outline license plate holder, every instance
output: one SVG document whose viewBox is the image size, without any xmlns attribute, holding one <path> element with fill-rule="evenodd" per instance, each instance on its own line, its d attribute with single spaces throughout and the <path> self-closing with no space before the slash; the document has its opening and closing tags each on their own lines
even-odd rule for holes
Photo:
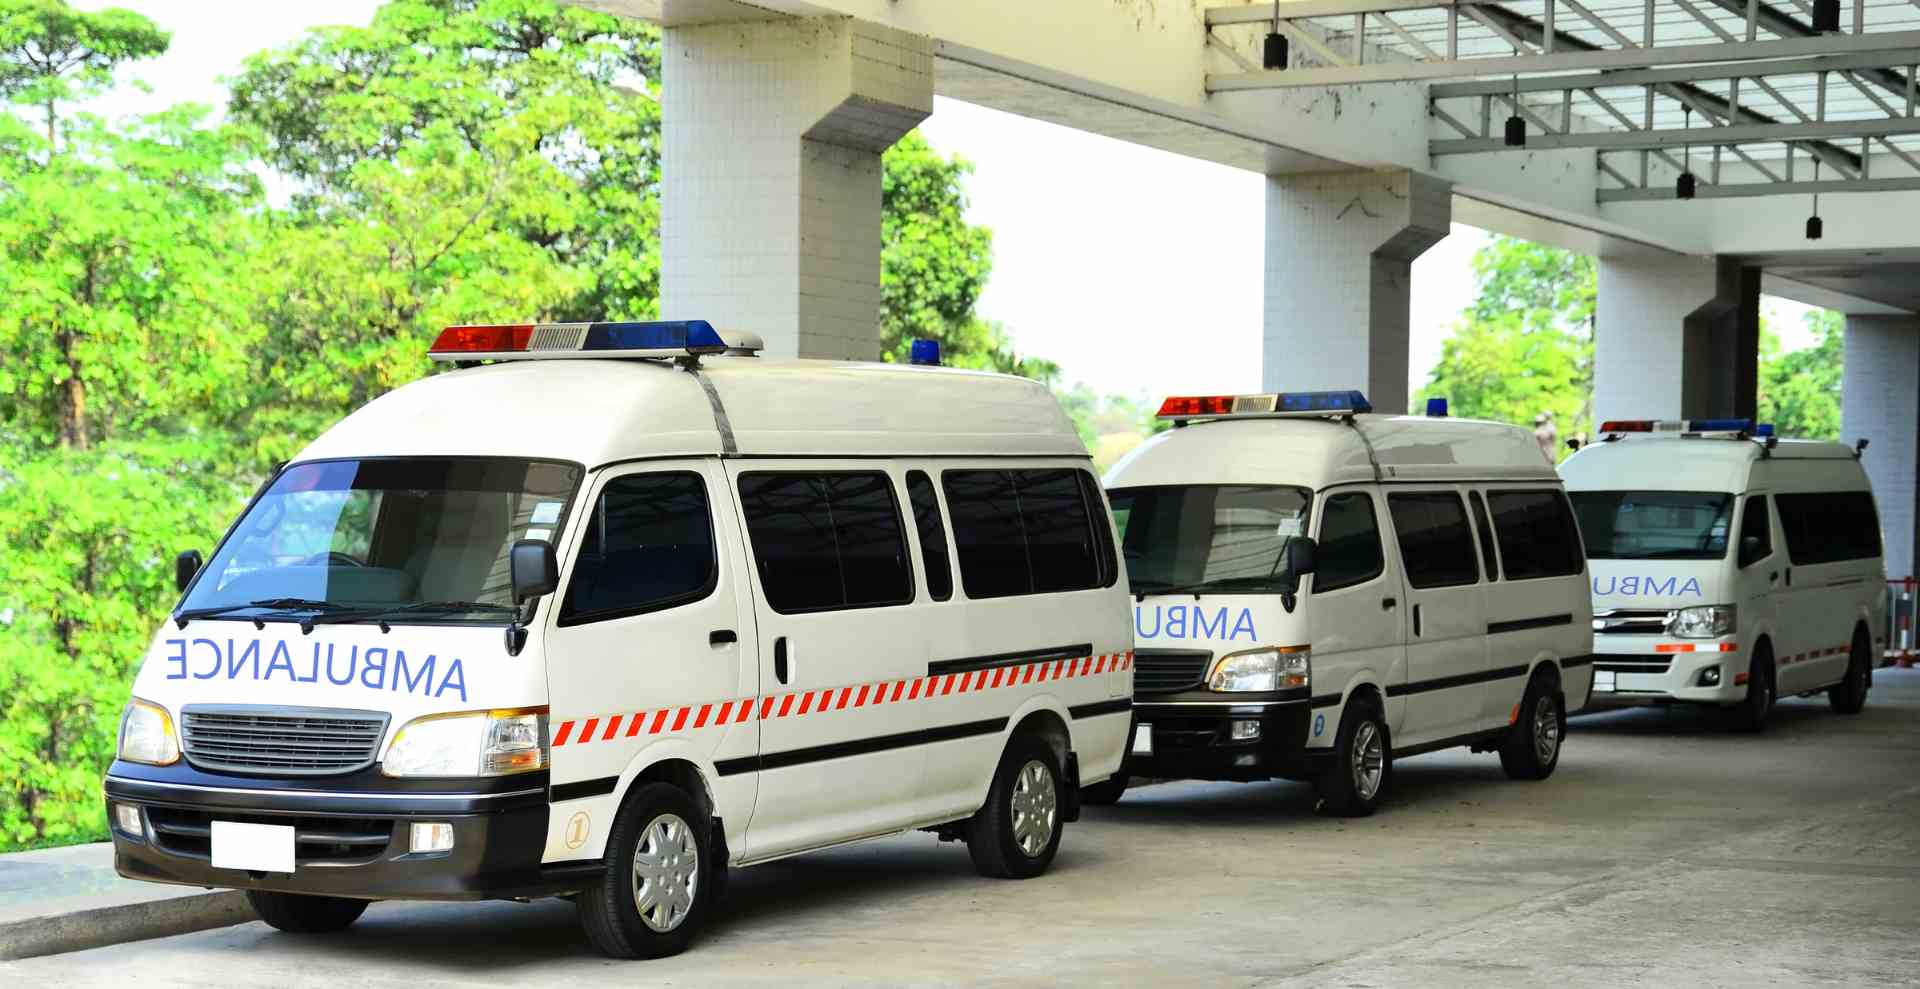
<svg viewBox="0 0 1920 989">
<path fill-rule="evenodd" d="M 1148 723 L 1143 723 L 1135 726 L 1131 747 L 1131 754 L 1141 756 L 1152 756 L 1154 752 L 1152 724 Z"/>
<path fill-rule="evenodd" d="M 213 820 L 210 829 L 211 864 L 216 868 L 285 873 L 293 873 L 295 866 L 295 829 L 291 826 L 258 824 Z"/>
<path fill-rule="evenodd" d="M 1592 688 L 1593 692 L 1615 692 L 1617 688 L 1615 671 L 1607 670 L 1595 670 Z"/>
</svg>

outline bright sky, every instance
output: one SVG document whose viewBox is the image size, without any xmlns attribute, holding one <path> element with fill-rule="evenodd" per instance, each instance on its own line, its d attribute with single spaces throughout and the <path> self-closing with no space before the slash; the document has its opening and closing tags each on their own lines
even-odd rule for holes
<svg viewBox="0 0 1920 989">
<path fill-rule="evenodd" d="M 972 160 L 969 219 L 994 230 L 994 274 L 979 305 L 982 315 L 1006 324 L 1023 353 L 1055 360 L 1069 376 L 1105 392 L 1154 397 L 1170 393 L 1248 392 L 1259 387 L 1263 192 L 1259 175 L 939 98 L 923 130 L 937 148 Z M 314 25 L 368 23 L 380 0 L 335 0 L 295 4 L 234 0 L 73 0 L 83 10 L 117 5 L 139 11 L 174 33 L 167 55 L 135 66 L 130 74 L 152 87 L 145 95 L 129 89 L 91 109 L 116 116 L 187 102 L 224 105 L 221 77 L 235 74 L 247 54 L 286 43 Z M 1410 370 L 1417 383 L 1438 357 L 1447 329 L 1471 299 L 1470 258 L 1487 234 L 1456 224 L 1451 235 L 1414 262 Z M 1775 324 L 1790 347 L 1808 344 L 1795 304 L 1769 298 Z"/>
</svg>

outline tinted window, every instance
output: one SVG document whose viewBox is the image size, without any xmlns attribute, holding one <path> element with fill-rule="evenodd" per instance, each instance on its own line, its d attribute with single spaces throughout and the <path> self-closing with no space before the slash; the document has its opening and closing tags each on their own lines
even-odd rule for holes
<svg viewBox="0 0 1920 989">
<path fill-rule="evenodd" d="M 1741 544 L 1738 561 L 1742 567 L 1766 558 L 1772 553 L 1771 534 L 1767 504 L 1765 496 L 1753 496 L 1745 499 L 1741 530 Z M 1755 540 L 1752 549 L 1748 548 L 1748 539 Z"/>
<path fill-rule="evenodd" d="M 1345 493 L 1330 496 L 1323 504 L 1317 559 L 1317 569 L 1313 577 L 1314 593 L 1326 592 L 1366 582 L 1380 575 L 1384 568 L 1384 558 L 1371 497 L 1363 493 Z"/>
<path fill-rule="evenodd" d="M 1098 516 L 1089 503 L 1089 488 L 1080 482 L 1078 470 L 1069 468 L 1022 470 L 951 470 L 942 475 L 964 589 L 971 599 L 1086 589 L 1112 582 L 1113 565 L 1103 561 L 1107 540 L 1095 531 L 1094 520 Z"/>
<path fill-rule="evenodd" d="M 1166 485 L 1113 490 L 1110 495 L 1121 529 L 1131 589 L 1136 593 L 1275 593 L 1286 570 L 1285 544 L 1294 536 L 1305 533 L 1311 494 L 1304 488 L 1283 486 L 1227 485 Z"/>
<path fill-rule="evenodd" d="M 1581 572 L 1583 562 L 1572 512 L 1560 492 L 1548 490 L 1489 492 L 1487 498 L 1498 540 L 1500 556 L 1508 580 L 1518 580 L 1573 575 Z"/>
<path fill-rule="evenodd" d="M 1725 555 L 1733 503 L 1731 494 L 1710 492 L 1655 491 L 1583 491 L 1571 493 L 1588 559 L 1721 559 Z"/>
<path fill-rule="evenodd" d="M 1783 494 L 1774 496 L 1791 561 L 1796 565 L 1803 565 L 1871 558 L 1881 555 L 1880 528 L 1871 496 L 1866 491 L 1806 494 Z"/>
<path fill-rule="evenodd" d="M 948 600 L 952 593 L 952 574 L 945 532 L 935 491 L 928 475 L 921 471 L 911 471 L 907 477 L 907 488 L 914 515 L 921 552 L 925 564 L 929 589 L 933 598 L 938 601 Z"/>
<path fill-rule="evenodd" d="M 1483 569 L 1487 580 L 1496 582 L 1499 578 L 1499 567 L 1494 545 L 1494 537 L 1488 514 L 1481 496 L 1478 492 L 1469 492 L 1468 497 L 1478 535 Z"/>
<path fill-rule="evenodd" d="M 782 614 L 907 603 L 912 597 L 910 568 L 894 494 L 889 479 L 882 473 L 751 473 L 742 475 L 739 484 L 743 509 L 759 575 L 769 606 Z"/>
<path fill-rule="evenodd" d="M 655 610 L 704 597 L 713 589 L 718 571 L 705 484 L 697 474 L 676 472 L 619 477 L 607 482 L 593 504 L 559 620 L 564 625 Z"/>
<path fill-rule="evenodd" d="M 1454 492 L 1392 493 L 1388 499 L 1390 512 L 1399 543 L 1408 582 L 1413 588 L 1432 588 L 1476 583 L 1477 578 L 1474 545 L 1461 498 Z"/>
</svg>

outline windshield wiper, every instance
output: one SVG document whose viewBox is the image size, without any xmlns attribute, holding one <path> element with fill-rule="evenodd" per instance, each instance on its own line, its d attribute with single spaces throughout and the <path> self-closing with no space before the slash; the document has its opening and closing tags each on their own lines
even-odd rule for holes
<svg viewBox="0 0 1920 989">
<path fill-rule="evenodd" d="M 1184 584 L 1161 584 L 1155 583 L 1145 587 L 1141 586 L 1143 582 L 1136 581 L 1129 587 L 1138 601 L 1149 595 L 1193 594 L 1197 598 L 1203 589 L 1207 588 L 1211 582 L 1195 582 Z"/>
<path fill-rule="evenodd" d="M 300 610 L 327 613 L 354 610 L 349 606 L 322 600 L 288 597 L 257 600 L 241 603 L 184 610 L 173 615 L 177 628 L 184 628 L 190 620 L 213 617 L 237 611 L 251 609 L 274 610 Z M 263 627 L 263 623 L 254 618 L 255 627 Z"/>
<path fill-rule="evenodd" d="M 464 601 L 430 601 L 379 610 L 378 614 L 388 615 L 405 614 L 455 614 L 465 612 L 480 612 L 496 614 L 515 615 L 519 613 L 519 609 L 511 606 L 491 603 Z"/>
</svg>

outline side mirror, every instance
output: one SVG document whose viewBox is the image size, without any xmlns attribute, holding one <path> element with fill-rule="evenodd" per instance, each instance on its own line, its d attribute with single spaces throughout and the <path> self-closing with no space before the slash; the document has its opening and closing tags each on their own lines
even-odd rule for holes
<svg viewBox="0 0 1920 989">
<path fill-rule="evenodd" d="M 1294 598 L 1298 593 L 1300 578 L 1316 570 L 1317 544 L 1309 537 L 1300 536 L 1291 538 L 1286 544 L 1284 570 L 1278 575 L 1279 585 L 1283 605 L 1290 613 L 1293 609 Z"/>
<path fill-rule="evenodd" d="M 184 592 L 204 563 L 202 553 L 196 549 L 188 549 L 179 553 L 175 560 L 175 574 L 176 590 Z"/>
<path fill-rule="evenodd" d="M 1739 546 L 1739 567 L 1744 568 L 1751 565 L 1762 557 L 1762 540 L 1756 536 L 1746 536 L 1741 538 Z"/>
<path fill-rule="evenodd" d="M 551 544 L 543 540 L 521 539 L 513 544 L 510 551 L 509 567 L 514 603 L 517 605 L 553 592 L 558 586 L 557 558 Z"/>
</svg>

